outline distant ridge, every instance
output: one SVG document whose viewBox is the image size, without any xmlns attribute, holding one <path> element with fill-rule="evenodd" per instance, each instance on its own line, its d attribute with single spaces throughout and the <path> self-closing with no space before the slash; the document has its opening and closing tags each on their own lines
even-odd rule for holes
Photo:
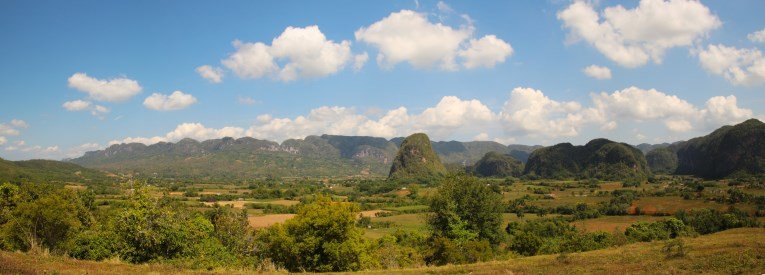
<svg viewBox="0 0 765 275">
<path fill-rule="evenodd" d="M 315 176 L 319 177 L 342 176 L 387 176 L 399 146 L 404 138 L 394 138 L 389 140 L 377 137 L 357 136 L 323 135 L 319 136 L 309 136 L 304 139 L 292 139 L 279 143 L 247 137 L 237 139 L 227 138 L 198 141 L 186 138 L 175 143 L 164 142 L 148 145 L 138 143 L 116 144 L 102 150 L 89 152 L 79 157 L 67 161 L 87 167 L 107 170 L 113 172 L 151 177 L 219 179 L 223 180 L 273 176 Z M 520 159 L 525 160 L 531 152 L 541 146 L 512 145 L 507 146 L 491 141 L 477 141 L 467 142 L 450 141 L 446 142 L 431 142 L 440 159 L 445 163 L 467 166 L 477 162 L 486 152 L 497 151 L 513 155 Z"/>
</svg>

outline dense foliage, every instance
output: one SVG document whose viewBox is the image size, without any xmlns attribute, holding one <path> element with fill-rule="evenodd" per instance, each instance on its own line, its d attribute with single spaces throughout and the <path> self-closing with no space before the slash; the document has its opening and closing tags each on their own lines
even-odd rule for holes
<svg viewBox="0 0 765 275">
<path fill-rule="evenodd" d="M 356 217 L 358 209 L 356 205 L 348 203 L 334 202 L 325 197 L 319 197 L 314 203 L 303 206 L 298 211 L 296 216 L 283 224 L 279 224 L 269 227 L 258 234 L 258 249 L 268 258 L 291 271 L 317 271 L 321 272 L 359 270 L 371 267 L 375 264 L 371 249 L 371 243 L 363 238 L 361 230 L 355 227 Z"/>
<path fill-rule="evenodd" d="M 535 150 L 531 155 L 525 167 L 524 174 L 534 176 L 538 176 L 546 178 L 595 178 L 607 180 L 613 180 L 629 178 L 639 178 L 644 179 L 650 174 L 646 160 L 641 151 L 627 144 L 614 142 L 606 139 L 595 139 L 582 146 L 574 146 L 569 143 L 563 143 Z"/>
<path fill-rule="evenodd" d="M 670 147 L 677 153 L 678 163 L 676 173 L 693 175 L 708 178 L 720 178 L 730 176 L 757 175 L 765 173 L 765 135 L 765 123 L 755 119 L 751 119 L 733 126 L 725 126 L 718 129 L 706 136 L 696 138 Z"/>
<path fill-rule="evenodd" d="M 484 155 L 473 167 L 472 169 L 476 175 L 487 177 L 499 177 L 503 178 L 508 177 L 521 177 L 523 170 L 523 165 L 520 161 L 509 155 L 503 154 L 496 152 L 489 152 Z"/>
<path fill-rule="evenodd" d="M 646 159 L 651 170 L 651 172 L 658 174 L 673 174 L 677 168 L 678 164 L 677 154 L 671 149 L 665 147 L 661 148 L 655 149 L 646 154 Z"/>
</svg>

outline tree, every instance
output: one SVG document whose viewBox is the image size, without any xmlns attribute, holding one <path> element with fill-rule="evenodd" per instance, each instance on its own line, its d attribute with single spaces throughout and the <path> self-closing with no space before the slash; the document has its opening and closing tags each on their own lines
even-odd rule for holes
<svg viewBox="0 0 765 275">
<path fill-rule="evenodd" d="M 319 196 L 314 202 L 299 207 L 296 216 L 282 224 L 277 224 L 258 232 L 257 238 L 259 251 L 267 258 L 291 271 L 316 271 L 320 272 L 361 270 L 373 266 L 375 262 L 371 252 L 372 248 L 371 243 L 362 238 L 363 231 L 355 227 L 355 219 L 359 210 L 356 204 L 344 202 L 333 202 L 329 197 Z"/>
<path fill-rule="evenodd" d="M 41 192 L 32 194 L 20 194 L 14 201 L 8 200 L 6 195 L 16 192 L 12 191 L 4 192 L 4 205 L 10 201 L 16 206 L 11 210 L 7 223 L 3 225 L 3 232 L 6 248 L 11 249 L 27 250 L 39 245 L 48 249 L 60 249 L 66 240 L 84 227 L 90 225 L 93 221 L 89 211 L 85 208 L 76 192 L 66 189 L 58 189 L 50 192 L 41 186 Z M 24 190 L 34 190 L 37 184 L 28 184 L 33 186 L 27 186 Z M 4 186 L 5 191 L 14 189 Z"/>
<path fill-rule="evenodd" d="M 434 235 L 446 237 L 453 240 L 471 240 L 475 239 L 488 241 L 491 245 L 496 246 L 503 240 L 504 236 L 501 228 L 503 208 L 502 196 L 481 182 L 478 178 L 464 175 L 459 175 L 446 178 L 429 204 L 433 214 L 427 219 Z"/>
</svg>

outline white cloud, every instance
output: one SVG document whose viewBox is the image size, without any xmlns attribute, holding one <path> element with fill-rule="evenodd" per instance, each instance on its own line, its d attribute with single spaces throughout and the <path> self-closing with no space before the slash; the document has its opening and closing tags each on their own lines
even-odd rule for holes
<svg viewBox="0 0 765 275">
<path fill-rule="evenodd" d="M 720 45 L 709 45 L 706 50 L 702 49 L 698 50 L 698 57 L 702 67 L 711 73 L 722 76 L 735 85 L 752 86 L 761 84 L 765 82 L 765 58 L 760 50 L 754 48 L 750 49 L 741 49 Z"/>
<path fill-rule="evenodd" d="M 701 111 L 701 117 L 705 120 L 707 129 L 712 129 L 723 125 L 734 124 L 753 117 L 753 110 L 741 108 L 737 106 L 737 98 L 732 95 L 726 97 L 720 96 L 716 96 L 709 99 L 706 103 L 705 109 Z"/>
<path fill-rule="evenodd" d="M 221 62 L 224 66 L 230 69 L 241 78 L 250 78 L 255 79 L 267 76 L 272 76 L 284 81 L 290 81 L 302 78 L 312 78 L 328 76 L 341 70 L 351 59 L 350 42 L 346 40 L 336 43 L 332 40 L 328 40 L 316 25 L 303 28 L 287 27 L 281 35 L 273 40 L 270 46 L 260 42 L 252 43 L 244 43 L 237 40 L 233 44 L 237 51 Z M 277 63 L 283 61 L 282 66 Z"/>
<path fill-rule="evenodd" d="M 664 53 L 669 49 L 676 47 L 690 46 L 696 41 L 702 39 L 711 31 L 718 28 L 722 23 L 708 8 L 698 1 L 688 0 L 675 0 L 671 1 L 655 0 L 641 0 L 639 5 L 633 9 L 627 9 L 620 5 L 605 8 L 602 13 L 598 14 L 590 3 L 583 1 L 576 1 L 556 15 L 563 22 L 563 26 L 569 30 L 569 41 L 584 40 L 593 46 L 611 60 L 624 67 L 637 67 L 645 65 L 650 60 L 656 63 L 661 63 Z"/>
<path fill-rule="evenodd" d="M 223 74 L 223 72 L 221 68 L 213 68 L 212 66 L 208 65 L 204 65 L 196 68 L 196 72 L 202 77 L 208 80 L 212 83 L 218 83 L 222 82 Z"/>
<path fill-rule="evenodd" d="M 7 138 L 3 136 L 0 136 L 0 146 L 3 145 L 5 145 L 7 142 Z"/>
<path fill-rule="evenodd" d="M 103 119 L 105 114 L 110 112 L 110 110 L 106 107 L 99 105 L 95 105 L 91 110 L 91 114 L 101 119 Z"/>
<path fill-rule="evenodd" d="M 424 131 L 435 138 L 447 138 L 458 132 L 461 136 L 487 125 L 496 117 L 489 108 L 477 100 L 462 100 L 453 96 L 446 96 L 434 107 L 426 108 L 421 114 L 409 114 L 405 107 L 401 107 L 387 111 L 380 119 L 374 119 L 356 112 L 353 108 L 324 106 L 311 110 L 308 115 L 294 118 L 275 118 L 270 115 L 262 115 L 258 117 L 258 122 L 247 131 L 247 135 L 261 139 L 282 140 L 292 138 L 302 138 L 309 135 L 329 134 L 348 135 L 363 135 L 384 137 L 388 138 L 407 135 L 413 132 Z"/>
<path fill-rule="evenodd" d="M 688 120 L 680 119 L 669 119 L 665 121 L 665 126 L 670 130 L 674 132 L 685 132 L 689 131 L 693 128 L 691 124 Z"/>
<path fill-rule="evenodd" d="M 29 126 L 25 121 L 17 119 L 13 119 L 8 123 L 0 123 L 0 135 L 7 136 L 17 136 L 21 133 L 19 129 L 24 128 L 28 128 Z"/>
<path fill-rule="evenodd" d="M 579 129 L 584 122 L 584 118 L 580 111 L 582 109 L 580 104 L 576 102 L 559 102 L 551 99 L 544 95 L 542 91 L 529 88 L 518 87 L 511 92 L 509 100 L 506 101 L 500 114 L 504 128 L 510 135 L 534 136 L 551 137 L 550 138 L 575 136 L 579 134 Z"/>
<path fill-rule="evenodd" d="M 258 103 L 258 101 L 250 97 L 244 97 L 240 96 L 237 98 L 237 102 L 240 104 L 245 105 L 253 105 Z"/>
<path fill-rule="evenodd" d="M 279 69 L 273 57 L 269 52 L 269 46 L 266 45 L 260 42 L 254 43 L 243 43 L 237 40 L 232 43 L 237 50 L 237 51 L 221 62 L 225 66 L 231 70 L 241 78 L 248 78 L 255 79 L 270 75 Z"/>
<path fill-rule="evenodd" d="M 754 42 L 758 42 L 761 43 L 765 42 L 765 27 L 764 29 L 748 34 L 747 37 L 750 41 Z"/>
<path fill-rule="evenodd" d="M 591 65 L 583 69 L 583 72 L 590 77 L 602 80 L 605 79 L 611 79 L 612 76 L 610 68 L 603 66 Z"/>
<path fill-rule="evenodd" d="M 68 111 L 80 111 L 88 109 L 91 107 L 91 102 L 87 101 L 79 100 L 76 100 L 72 101 L 68 101 L 63 103 L 62 106 L 63 107 Z"/>
<path fill-rule="evenodd" d="M 94 100 L 110 102 L 117 102 L 124 101 L 136 95 L 141 92 L 142 88 L 137 81 L 122 77 L 104 80 L 93 78 L 84 73 L 76 73 L 68 79 L 68 86 L 88 94 L 90 98 Z"/>
<path fill-rule="evenodd" d="M 196 98 L 189 94 L 185 94 L 180 91 L 174 91 L 171 95 L 167 95 L 155 93 L 145 99 L 143 103 L 144 106 L 149 109 L 161 111 L 167 111 L 180 110 L 186 108 L 191 105 L 197 102 Z"/>
<path fill-rule="evenodd" d="M 407 62 L 417 68 L 430 68 L 437 67 L 447 70 L 453 70 L 457 68 L 455 58 L 462 42 L 470 37 L 473 32 L 473 28 L 464 26 L 458 29 L 438 23 L 430 23 L 425 14 L 409 10 L 404 10 L 391 14 L 387 17 L 367 27 L 362 27 L 355 32 L 355 38 L 380 49 L 377 58 L 378 64 L 386 68 L 390 68 L 401 62 Z"/>
<path fill-rule="evenodd" d="M 243 137 L 245 132 L 244 128 L 234 127 L 225 127 L 217 129 L 213 128 L 208 128 L 200 123 L 184 123 L 177 126 L 173 131 L 169 132 L 163 136 L 145 137 L 128 137 L 121 140 L 114 140 L 109 142 L 110 145 L 124 143 L 143 143 L 148 145 L 160 142 L 174 142 L 186 138 L 191 138 L 199 141 L 227 137 L 231 137 L 236 138 Z"/>
<path fill-rule="evenodd" d="M 364 52 L 364 53 L 356 55 L 354 58 L 354 71 L 358 71 L 361 70 L 366 63 L 368 61 L 369 57 L 367 52 Z"/>
<path fill-rule="evenodd" d="M 673 95 L 668 95 L 654 89 L 645 90 L 633 86 L 610 94 L 605 93 L 593 94 L 591 95 L 593 102 L 594 108 L 605 117 L 612 118 L 616 117 L 637 120 L 663 119 L 674 117 L 691 117 L 699 111 L 691 104 Z"/>
<path fill-rule="evenodd" d="M 91 101 L 77 100 L 72 101 L 63 102 L 62 107 L 69 111 L 82 111 L 89 110 L 93 116 L 103 119 L 105 114 L 111 111 L 107 107 L 99 105 L 93 105 Z"/>
<path fill-rule="evenodd" d="M 482 132 L 472 138 L 473 141 L 485 141 L 489 139 L 489 137 L 488 133 L 484 132 Z"/>
<path fill-rule="evenodd" d="M 513 52 L 511 45 L 493 35 L 487 35 L 479 39 L 473 38 L 474 28 L 471 19 L 466 14 L 461 17 L 468 23 L 457 28 L 439 23 L 430 22 L 426 14 L 408 10 L 403 10 L 393 13 L 379 21 L 355 31 L 355 39 L 378 48 L 377 62 L 381 67 L 389 69 L 399 63 L 405 62 L 419 69 L 428 69 L 437 68 L 443 70 L 459 70 L 458 56 L 464 68 L 493 67 L 498 63 L 504 62 Z M 441 13 L 454 13 L 452 9 L 443 2 L 439 2 L 438 6 Z"/>
<path fill-rule="evenodd" d="M 470 69 L 480 67 L 493 68 L 498 63 L 503 63 L 507 58 L 513 54 L 513 49 L 511 45 L 493 35 L 488 35 L 478 40 L 474 39 L 470 40 L 468 48 L 459 51 L 458 55 L 463 59 L 463 67 Z"/>
</svg>

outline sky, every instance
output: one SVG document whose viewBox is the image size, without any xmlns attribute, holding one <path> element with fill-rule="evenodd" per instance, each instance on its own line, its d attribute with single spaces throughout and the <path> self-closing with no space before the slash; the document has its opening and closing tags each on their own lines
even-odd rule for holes
<svg viewBox="0 0 765 275">
<path fill-rule="evenodd" d="M 191 138 L 199 140 L 227 137 L 249 137 L 277 141 L 321 134 L 360 135 L 392 138 L 425 131 L 433 140 L 488 140 L 508 144 L 550 145 L 562 142 L 581 144 L 599 136 L 631 144 L 673 142 L 707 134 L 720 126 L 734 124 L 750 118 L 765 119 L 765 16 L 765 0 L 712 1 L 662 0 L 620 1 L 282 1 L 23 1 L 0 1 L 0 157 L 13 160 L 37 158 L 56 159 L 72 158 L 119 143 L 138 142 L 148 144 Z"/>
</svg>

